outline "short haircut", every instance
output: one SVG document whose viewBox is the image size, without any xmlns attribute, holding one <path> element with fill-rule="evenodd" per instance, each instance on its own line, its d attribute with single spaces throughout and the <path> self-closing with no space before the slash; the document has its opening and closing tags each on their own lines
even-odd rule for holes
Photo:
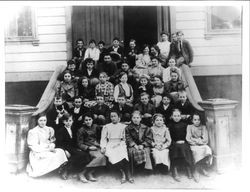
<svg viewBox="0 0 250 192">
<path fill-rule="evenodd" d="M 111 108 L 110 114 L 111 116 L 111 113 L 116 113 L 118 116 L 119 118 L 121 114 L 120 114 L 118 110 L 112 109 Z"/>
<path fill-rule="evenodd" d="M 155 75 L 157 76 L 154 76 L 154 78 L 158 78 L 159 79 L 163 82 L 162 76 L 159 75 Z"/>
<path fill-rule="evenodd" d="M 89 44 L 93 43 L 96 44 L 96 41 L 93 39 L 92 38 L 89 42 Z"/>
<path fill-rule="evenodd" d="M 143 92 L 140 94 L 140 98 L 144 96 L 147 96 L 149 99 L 149 94 L 145 92 Z"/>
<path fill-rule="evenodd" d="M 131 116 L 132 117 L 136 114 L 138 114 L 142 119 L 142 115 L 140 111 L 139 110 L 135 110 L 135 112 L 134 110 Z"/>
<path fill-rule="evenodd" d="M 74 65 L 72 64 L 76 65 L 75 61 L 71 60 L 68 60 L 67 63 L 67 65 Z"/>
<path fill-rule="evenodd" d="M 101 44 L 105 45 L 105 42 L 101 40 L 101 41 L 98 42 L 98 45 Z"/>
<path fill-rule="evenodd" d="M 82 38 L 78 38 L 76 41 L 77 44 L 79 41 L 82 41 L 84 45 L 84 42 Z"/>
<path fill-rule="evenodd" d="M 175 108 L 173 109 L 171 114 L 173 114 L 175 112 L 180 112 L 178 113 L 182 114 L 180 110 L 181 109 Z"/>
<path fill-rule="evenodd" d="M 111 54 L 107 52 L 104 54 L 104 57 L 109 56 L 111 57 Z"/>
<path fill-rule="evenodd" d="M 127 75 L 127 76 L 129 75 L 125 72 L 121 72 L 119 75 L 119 80 L 122 76 Z"/>
<path fill-rule="evenodd" d="M 94 60 L 91 58 L 86 58 L 84 62 L 87 64 L 88 63 L 93 63 L 94 65 Z"/>
<path fill-rule="evenodd" d="M 177 35 L 183 35 L 185 34 L 181 31 L 177 31 L 176 34 Z"/>
<path fill-rule="evenodd" d="M 72 114 L 68 113 L 64 113 L 62 117 L 61 118 L 61 122 L 66 121 L 71 117 L 73 118 Z"/>
<path fill-rule="evenodd" d="M 152 57 L 151 58 L 151 62 L 154 58 L 155 59 L 159 62 L 160 60 L 158 56 L 154 56 Z"/>
<path fill-rule="evenodd" d="M 163 119 L 164 122 L 165 120 L 164 116 L 160 113 L 155 113 L 157 114 L 154 114 L 152 118 L 152 122 L 154 123 L 157 118 L 160 117 Z"/>
<path fill-rule="evenodd" d="M 177 73 L 179 77 L 180 75 L 177 69 L 175 68 L 171 68 L 170 70 L 170 74 L 173 73 Z"/>
<path fill-rule="evenodd" d="M 76 99 L 80 99 L 83 100 L 81 96 L 75 96 L 74 98 L 74 102 Z"/>
<path fill-rule="evenodd" d="M 129 43 L 130 42 L 132 42 L 136 43 L 136 40 L 134 39 L 130 39 Z"/>
<path fill-rule="evenodd" d="M 160 53 L 160 49 L 158 45 L 155 44 L 150 47 L 153 48 L 159 53 Z"/>
<path fill-rule="evenodd" d="M 83 115 L 83 119 L 84 121 L 85 117 L 89 117 L 93 119 L 94 119 L 94 117 L 93 113 L 89 111 L 89 112 L 84 113 Z"/>
<path fill-rule="evenodd" d="M 103 72 L 99 73 L 99 78 L 100 76 L 101 75 L 102 75 L 106 77 L 108 77 L 107 73 L 106 72 Z"/>
<path fill-rule="evenodd" d="M 63 74 L 63 76 L 68 73 L 72 76 L 70 71 L 69 70 L 65 70 Z"/>
<path fill-rule="evenodd" d="M 120 42 L 120 39 L 118 37 L 114 37 L 113 40 L 114 42 L 116 40 Z"/>
</svg>

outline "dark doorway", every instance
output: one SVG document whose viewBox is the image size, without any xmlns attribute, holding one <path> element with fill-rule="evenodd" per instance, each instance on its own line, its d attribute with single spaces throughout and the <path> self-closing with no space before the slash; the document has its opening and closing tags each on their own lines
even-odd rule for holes
<svg viewBox="0 0 250 192">
<path fill-rule="evenodd" d="M 130 39 L 135 39 L 139 47 L 146 43 L 151 45 L 157 43 L 158 38 L 157 29 L 157 7 L 149 6 L 125 6 L 124 9 L 124 42 L 127 47 Z"/>
</svg>

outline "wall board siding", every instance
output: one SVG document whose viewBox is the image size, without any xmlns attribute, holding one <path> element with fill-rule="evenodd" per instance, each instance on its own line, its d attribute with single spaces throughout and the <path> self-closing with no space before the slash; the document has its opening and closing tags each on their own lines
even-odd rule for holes
<svg viewBox="0 0 250 192">
<path fill-rule="evenodd" d="M 180 30 L 183 31 L 185 39 L 189 41 L 194 51 L 194 60 L 192 64 L 193 67 L 201 67 L 205 66 L 207 71 L 204 73 L 200 70 L 194 70 L 196 75 L 209 75 L 214 73 L 209 69 L 209 67 L 215 71 L 217 66 L 221 69 L 216 72 L 216 75 L 225 75 L 222 69 L 230 74 L 241 74 L 241 61 L 242 63 L 241 54 L 241 35 L 239 34 L 220 35 L 214 36 L 209 39 L 206 39 L 206 33 L 207 7 L 183 7 L 179 6 L 175 8 L 176 19 L 175 22 L 176 31 Z"/>
<path fill-rule="evenodd" d="M 52 26 L 39 26 L 38 29 L 38 35 L 45 34 L 66 34 L 66 29 L 65 25 L 58 25 L 54 26 L 50 25 Z"/>
<path fill-rule="evenodd" d="M 37 20 L 37 25 L 40 26 L 44 26 L 55 25 L 53 26 L 60 25 L 64 25 L 66 24 L 66 20 L 65 16 L 56 16 L 54 17 L 38 17 Z"/>
<path fill-rule="evenodd" d="M 66 34 L 53 34 L 49 35 L 39 35 L 40 44 L 41 43 L 59 43 L 63 42 L 66 43 Z"/>
<path fill-rule="evenodd" d="M 7 69 L 5 70 L 7 73 L 16 72 L 26 72 L 43 71 L 51 71 L 55 70 L 55 68 L 59 65 L 66 65 L 66 61 L 63 60 L 59 61 L 51 60 L 53 61 L 43 61 L 25 62 L 20 62 L 6 63 L 5 68 Z"/>
<path fill-rule="evenodd" d="M 61 16 L 65 16 L 65 8 L 63 7 L 42 7 L 44 8 L 39 7 L 38 9 L 37 7 L 37 13 L 36 13 L 38 17 L 42 17 L 40 16 L 46 17 L 57 16 L 55 17 Z"/>
</svg>

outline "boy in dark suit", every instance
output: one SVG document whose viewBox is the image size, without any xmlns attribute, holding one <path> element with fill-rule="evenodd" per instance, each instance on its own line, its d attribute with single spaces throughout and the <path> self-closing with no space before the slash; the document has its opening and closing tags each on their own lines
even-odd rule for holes
<svg viewBox="0 0 250 192">
<path fill-rule="evenodd" d="M 149 103 L 149 96 L 146 92 L 142 92 L 144 93 L 141 93 L 140 98 L 140 103 L 136 104 L 134 107 L 134 111 L 137 110 L 141 112 L 142 116 L 142 124 L 144 124 L 148 126 L 152 126 L 152 122 L 151 119 L 152 117 L 155 113 L 155 108 L 153 104 Z"/>
<path fill-rule="evenodd" d="M 156 113 L 160 113 L 161 114 L 165 117 L 165 121 L 167 121 L 164 123 L 168 123 L 170 120 L 170 118 L 172 114 L 173 107 L 174 107 L 172 102 L 172 98 L 170 94 L 166 93 L 165 92 L 162 96 L 162 100 L 159 107 L 156 108 Z"/>
<path fill-rule="evenodd" d="M 125 124 L 129 124 L 130 122 L 131 116 L 133 109 L 132 107 L 126 104 L 126 96 L 122 94 L 120 95 L 118 95 L 117 103 L 115 103 L 112 109 L 113 110 L 118 111 L 120 115 L 120 119 L 122 120 L 119 120 Z"/>
<path fill-rule="evenodd" d="M 85 76 L 89 79 L 90 85 L 94 87 L 95 85 L 99 83 L 99 79 L 98 81 L 99 76 L 99 72 L 96 68 L 95 70 L 94 64 L 95 62 L 92 58 L 89 58 L 85 59 L 84 63 L 86 64 L 86 68 L 83 68 L 83 76 Z"/>
<path fill-rule="evenodd" d="M 113 40 L 112 44 L 113 44 L 112 46 L 107 49 L 107 52 L 111 54 L 112 59 L 117 66 L 117 68 L 120 68 L 120 62 L 121 60 L 124 56 L 124 48 L 120 45 L 120 41 L 118 37 L 115 37 Z"/>
<path fill-rule="evenodd" d="M 76 68 L 79 69 L 79 67 L 83 59 L 86 49 L 84 48 L 84 44 L 83 39 L 79 38 L 78 40 L 77 38 L 76 45 L 76 46 L 73 51 L 73 56 L 74 60 L 76 63 Z"/>
<path fill-rule="evenodd" d="M 104 105 L 104 96 L 100 94 L 99 93 L 96 97 L 97 104 L 92 107 L 91 108 L 90 110 L 94 116 L 94 120 L 96 124 L 100 125 L 104 125 L 108 122 L 109 118 L 110 109 L 109 108 L 105 103 Z"/>
<path fill-rule="evenodd" d="M 83 76 L 82 72 L 78 69 L 76 68 L 76 64 L 74 60 L 71 60 L 67 61 L 67 68 L 58 76 L 58 80 L 63 81 L 64 79 L 64 74 L 67 69 L 70 73 L 72 77 L 72 80 L 75 81 L 79 80 L 79 78 Z"/>
</svg>

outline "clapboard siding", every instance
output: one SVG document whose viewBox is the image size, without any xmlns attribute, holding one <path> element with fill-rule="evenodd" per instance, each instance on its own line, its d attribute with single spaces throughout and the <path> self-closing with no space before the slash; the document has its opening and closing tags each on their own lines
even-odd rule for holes
<svg viewBox="0 0 250 192">
<path fill-rule="evenodd" d="M 17 81 L 20 81 L 21 74 L 27 74 L 23 76 L 26 82 L 28 77 L 29 72 L 37 72 L 41 71 L 46 72 L 50 72 L 45 74 L 49 74 L 59 65 L 66 65 L 67 56 L 66 21 L 66 12 L 65 7 L 57 6 L 59 7 L 39 7 L 35 8 L 37 37 L 39 40 L 38 46 L 35 46 L 30 43 L 8 43 L 5 48 L 5 59 L 6 63 L 5 67 L 6 73 L 6 81 L 16 81 L 10 79 L 15 76 L 13 76 L 13 72 L 16 73 L 21 72 Z M 30 76 L 31 80 L 36 80 L 34 76 Z M 41 79 L 40 76 L 37 80 Z"/>
<path fill-rule="evenodd" d="M 58 61 L 52 60 L 54 61 L 45 61 L 27 62 L 17 62 L 9 63 L 10 66 L 6 70 L 6 72 L 35 72 L 39 67 L 39 71 L 48 71 L 48 66 L 49 66 L 51 73 L 58 65 L 62 65 L 66 62 L 64 61 Z"/>
<path fill-rule="evenodd" d="M 180 30 L 184 32 L 185 39 L 187 39 L 191 44 L 193 48 L 194 52 L 194 59 L 192 65 L 193 67 L 197 67 L 195 71 L 195 75 L 204 75 L 204 72 L 198 70 L 198 69 L 202 70 L 202 66 L 206 66 L 206 69 L 210 67 L 216 70 L 216 66 L 220 66 L 220 69 L 224 67 L 226 69 L 228 65 L 232 71 L 228 74 L 235 74 L 235 69 L 238 65 L 239 70 L 236 71 L 240 74 L 241 72 L 241 65 L 240 67 L 242 61 L 241 56 L 241 38 L 240 34 L 228 35 L 223 35 L 213 36 L 208 39 L 206 38 L 207 12 L 207 7 L 197 7 L 193 6 L 187 7 L 177 6 L 179 7 L 175 7 L 175 23 L 176 31 Z M 219 75 L 211 70 L 207 70 L 205 75 L 212 75 L 215 73 Z M 230 67 L 234 65 L 236 67 Z"/>
</svg>

